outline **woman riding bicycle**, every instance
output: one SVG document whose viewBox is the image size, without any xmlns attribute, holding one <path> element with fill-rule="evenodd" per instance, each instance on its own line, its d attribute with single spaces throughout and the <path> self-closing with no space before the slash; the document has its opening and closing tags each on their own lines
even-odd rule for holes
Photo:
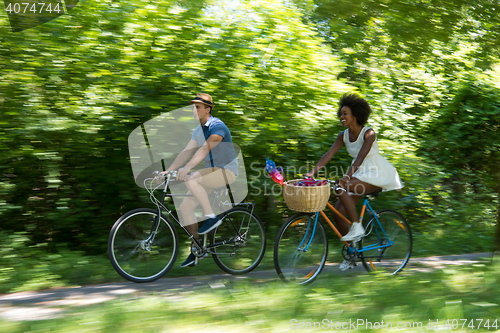
<svg viewBox="0 0 500 333">
<path fill-rule="evenodd" d="M 340 98 L 337 114 L 341 121 L 341 125 L 348 128 L 337 136 L 336 141 L 322 157 L 312 171 L 304 175 L 311 177 L 319 170 L 327 164 L 344 145 L 353 159 L 352 163 L 346 174 L 340 179 L 336 193 L 340 198 L 336 205 L 337 210 L 344 215 L 348 214 L 352 222 L 350 230 L 348 223 L 335 215 L 335 221 L 339 231 L 343 236 L 341 241 L 355 241 L 364 236 L 364 228 L 358 220 L 358 216 L 355 206 L 362 196 L 378 190 L 387 191 L 403 188 L 403 186 L 396 169 L 384 157 L 379 154 L 375 131 L 365 125 L 372 110 L 367 101 L 355 94 L 347 93 Z M 355 263 L 344 261 L 339 268 L 344 270 L 352 267 Z"/>
</svg>

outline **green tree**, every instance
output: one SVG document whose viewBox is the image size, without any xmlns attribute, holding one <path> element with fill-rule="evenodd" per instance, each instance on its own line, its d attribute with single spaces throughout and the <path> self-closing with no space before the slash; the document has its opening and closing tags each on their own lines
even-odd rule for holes
<svg viewBox="0 0 500 333">
<path fill-rule="evenodd" d="M 450 179 L 456 189 L 455 193 L 460 196 L 468 196 L 473 195 L 475 200 L 478 204 L 492 192 L 497 194 L 498 213 L 497 218 L 496 249 L 500 249 L 500 173 L 498 169 L 500 162 L 500 89 L 489 82 L 477 81 L 472 77 L 458 92 L 450 104 L 439 110 L 439 115 L 430 125 L 425 133 L 420 153 L 435 161 L 446 169 L 451 175 Z M 482 221 L 488 223 L 492 221 Z"/>
<path fill-rule="evenodd" d="M 2 178 L 0 214 L 3 228 L 9 231 L 29 231 L 33 243 L 48 242 L 53 248 L 60 243 L 102 254 L 110 227 L 119 214 L 138 206 L 138 197 L 144 206 L 149 200 L 134 183 L 128 159 L 127 137 L 134 128 L 161 113 L 186 105 L 196 92 L 203 91 L 213 95 L 217 105 L 215 113 L 231 127 L 235 142 L 242 147 L 249 169 L 253 161 L 261 163 L 250 176 L 256 188 L 262 186 L 264 178 L 260 172 L 266 156 L 276 156 L 280 164 L 296 165 L 304 161 L 321 138 L 329 141 L 331 135 L 324 130 L 322 118 L 332 116 L 331 102 L 350 87 L 335 79 L 343 65 L 323 44 L 313 27 L 302 23 L 302 14 L 291 4 L 286 5 L 279 1 L 241 2 L 236 6 L 213 1 L 157 1 L 143 2 L 131 0 L 118 3 L 92 1 L 78 4 L 69 14 L 43 25 L 17 33 L 10 32 L 6 15 L 0 17 L 2 25 L 0 63 L 3 69 L 0 82 L 0 99 L 6 111 L 0 115 L 0 165 Z M 261 194 L 249 198 L 258 202 L 264 216 L 269 198 Z"/>
</svg>

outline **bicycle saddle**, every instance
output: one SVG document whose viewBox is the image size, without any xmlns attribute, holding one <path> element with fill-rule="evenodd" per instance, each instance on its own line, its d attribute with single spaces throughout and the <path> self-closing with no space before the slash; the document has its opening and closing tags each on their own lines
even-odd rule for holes
<svg viewBox="0 0 500 333">
<path fill-rule="evenodd" d="M 375 191 L 367 194 L 365 195 L 368 196 L 375 198 L 382 192 L 382 189 L 379 189 Z"/>
</svg>

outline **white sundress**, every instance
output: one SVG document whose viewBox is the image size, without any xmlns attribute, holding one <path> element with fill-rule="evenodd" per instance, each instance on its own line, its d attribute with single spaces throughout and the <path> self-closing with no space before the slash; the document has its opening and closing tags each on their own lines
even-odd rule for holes
<svg viewBox="0 0 500 333">
<path fill-rule="evenodd" d="M 373 185 L 382 188 L 382 191 L 387 191 L 404 188 L 397 171 L 390 162 L 383 157 L 379 152 L 378 142 L 375 139 L 369 152 L 361 165 L 352 177 Z M 346 129 L 343 136 L 344 142 L 348 152 L 353 159 L 353 164 L 356 159 L 359 152 L 364 142 L 364 135 L 370 128 L 365 126 L 362 130 L 355 142 L 349 142 L 349 129 Z"/>
</svg>

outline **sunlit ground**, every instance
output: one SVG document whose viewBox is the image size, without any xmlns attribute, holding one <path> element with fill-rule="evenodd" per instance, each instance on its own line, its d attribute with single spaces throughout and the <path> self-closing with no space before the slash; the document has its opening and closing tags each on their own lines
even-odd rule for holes
<svg viewBox="0 0 500 333">
<path fill-rule="evenodd" d="M 0 321 L 0 332 L 245 332 L 268 331 L 272 332 L 305 331 L 322 331 L 336 328 L 354 331 L 378 330 L 385 332 L 390 324 L 395 331 L 421 331 L 444 329 L 448 320 L 449 328 L 455 332 L 472 331 L 500 331 L 500 294 L 499 290 L 500 266 L 497 258 L 494 264 L 475 264 L 455 268 L 451 267 L 426 273 L 415 271 L 397 276 L 356 274 L 338 276 L 326 273 L 309 286 L 286 285 L 280 282 L 263 283 L 259 281 L 224 280 L 210 286 L 187 291 L 180 289 L 154 293 L 143 297 L 125 294 L 114 300 L 97 305 L 84 305 L 67 309 L 60 318 L 30 321 Z M 60 304 L 59 309 L 63 309 L 69 305 Z"/>
</svg>

